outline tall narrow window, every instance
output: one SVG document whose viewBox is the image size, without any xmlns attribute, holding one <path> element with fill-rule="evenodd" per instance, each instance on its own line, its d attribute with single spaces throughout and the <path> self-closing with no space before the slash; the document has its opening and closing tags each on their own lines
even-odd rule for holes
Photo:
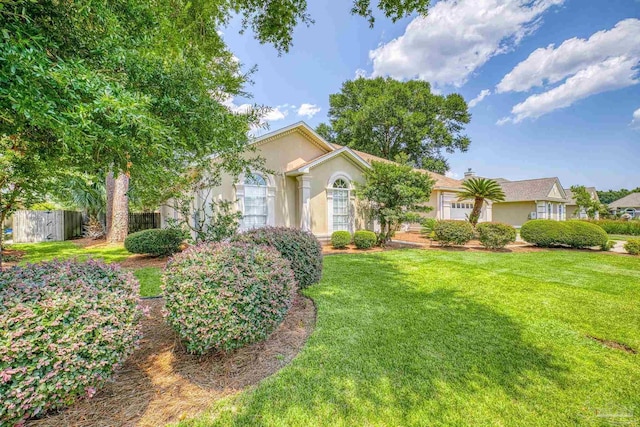
<svg viewBox="0 0 640 427">
<path fill-rule="evenodd" d="M 344 179 L 337 179 L 333 184 L 333 231 L 350 231 L 349 210 L 349 185 Z"/>
<path fill-rule="evenodd" d="M 253 174 L 246 177 L 244 182 L 245 186 L 243 222 L 243 228 L 248 229 L 261 227 L 266 225 L 268 213 L 267 206 L 267 185 L 264 177 L 257 174 Z"/>
</svg>

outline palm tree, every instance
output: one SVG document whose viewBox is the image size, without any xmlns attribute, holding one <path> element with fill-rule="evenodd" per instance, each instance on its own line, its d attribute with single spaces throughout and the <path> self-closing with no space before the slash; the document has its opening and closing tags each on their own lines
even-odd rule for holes
<svg viewBox="0 0 640 427">
<path fill-rule="evenodd" d="M 493 202 L 500 202 L 505 200 L 505 195 L 499 183 L 495 180 L 484 178 L 475 178 L 475 177 L 464 181 L 462 185 L 463 191 L 458 194 L 458 201 L 473 199 L 474 201 L 474 206 L 470 215 L 469 216 L 469 222 L 475 227 L 479 220 L 484 201 L 489 200 Z"/>
</svg>

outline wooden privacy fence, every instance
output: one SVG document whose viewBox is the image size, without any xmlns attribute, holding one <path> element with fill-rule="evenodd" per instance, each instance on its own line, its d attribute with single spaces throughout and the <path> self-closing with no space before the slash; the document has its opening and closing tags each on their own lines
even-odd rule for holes
<svg viewBox="0 0 640 427">
<path fill-rule="evenodd" d="M 160 213 L 129 213 L 129 233 L 133 233 L 139 231 L 156 228 L 160 228 Z"/>
<path fill-rule="evenodd" d="M 13 213 L 13 241 L 16 243 L 30 243 L 50 241 L 60 241 L 82 236 L 83 217 L 82 212 L 57 210 L 53 211 L 40 211 L 20 210 Z"/>
</svg>

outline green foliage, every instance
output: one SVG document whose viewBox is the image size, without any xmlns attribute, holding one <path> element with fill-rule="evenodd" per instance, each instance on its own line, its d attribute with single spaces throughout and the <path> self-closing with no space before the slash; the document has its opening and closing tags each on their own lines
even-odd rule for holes
<svg viewBox="0 0 640 427">
<path fill-rule="evenodd" d="M 125 248 L 131 253 L 146 254 L 157 256 L 166 256 L 171 255 L 180 251 L 180 247 L 185 239 L 185 235 L 182 230 L 170 228 L 164 229 L 150 229 L 141 231 L 128 235 L 124 243 Z"/>
<path fill-rule="evenodd" d="M 133 273 L 140 285 L 140 297 L 153 297 L 161 294 L 162 273 L 162 269 L 158 267 L 145 267 L 134 270 Z"/>
<path fill-rule="evenodd" d="M 198 206 L 190 192 L 174 198 L 172 207 L 180 213 L 180 220 L 170 220 L 170 227 L 187 231 L 191 234 L 195 234 L 195 242 L 218 242 L 230 239 L 236 234 L 243 214 L 234 208 L 234 202 L 226 200 L 213 200 L 207 205 Z M 212 187 L 208 186 L 200 196 L 206 200 L 212 197 Z"/>
<path fill-rule="evenodd" d="M 333 248 L 340 249 L 346 248 L 350 244 L 352 240 L 352 236 L 350 232 L 346 231 L 334 231 L 331 236 L 331 244 Z"/>
<path fill-rule="evenodd" d="M 477 225 L 476 230 L 480 243 L 485 247 L 491 249 L 500 249 L 505 247 L 506 245 L 515 241 L 517 233 L 515 228 L 511 225 L 495 222 L 485 222 Z"/>
<path fill-rule="evenodd" d="M 446 220 L 439 220 L 434 227 L 434 240 L 438 241 L 442 246 L 459 245 L 464 245 L 475 237 L 474 228 L 468 221 Z"/>
<path fill-rule="evenodd" d="M 462 185 L 463 190 L 458 193 L 458 201 L 470 200 L 468 199 L 474 200 L 474 205 L 471 213 L 468 218 L 470 223 L 475 227 L 479 220 L 482 208 L 485 200 L 489 200 L 495 202 L 501 202 L 505 200 L 505 195 L 500 184 L 496 181 L 491 179 L 476 177 L 472 177 L 472 178 L 465 180 Z"/>
<path fill-rule="evenodd" d="M 589 222 L 597 225 L 604 229 L 608 234 L 633 235 L 640 236 L 640 221 L 636 220 L 627 221 L 621 220 L 590 220 Z"/>
<path fill-rule="evenodd" d="M 316 237 L 310 232 L 298 229 L 285 227 L 261 227 L 241 233 L 234 237 L 234 241 L 254 244 L 271 246 L 278 250 L 284 259 L 289 261 L 299 287 L 303 289 L 319 282 L 322 276 L 322 265 L 323 261 L 322 248 Z"/>
<path fill-rule="evenodd" d="M 368 249 L 372 247 L 376 244 L 377 239 L 377 235 L 373 232 L 368 230 L 359 230 L 354 233 L 353 241 L 357 249 Z"/>
<path fill-rule="evenodd" d="M 601 250 L 604 251 L 610 251 L 615 245 L 615 240 L 608 240 L 605 244 L 601 245 Z"/>
<path fill-rule="evenodd" d="M 2 401 L 0 408 L 0 425 L 19 425 L 24 419 L 52 410 L 64 408 L 79 398 L 90 397 L 103 385 L 134 350 L 141 334 L 138 324 L 140 316 L 138 309 L 138 284 L 130 273 L 125 273 L 115 266 L 108 266 L 100 262 L 55 261 L 15 268 L 0 273 L 0 394 Z"/>
<path fill-rule="evenodd" d="M 578 213 L 580 209 L 584 209 L 589 219 L 593 219 L 601 210 L 601 203 L 593 197 L 591 193 L 587 190 L 585 186 L 571 186 L 570 190 L 571 190 L 574 199 L 578 208 Z"/>
<path fill-rule="evenodd" d="M 356 195 L 371 218 L 379 221 L 381 228 L 381 240 L 383 244 L 390 240 L 402 223 L 411 222 L 419 222 L 419 212 L 428 212 L 430 208 L 426 207 L 425 203 L 429 200 L 434 182 L 426 173 L 414 170 L 410 165 L 387 162 L 374 162 L 369 169 L 364 170 L 364 184 L 356 183 Z"/>
<path fill-rule="evenodd" d="M 630 239 L 625 243 L 624 248 L 629 254 L 634 255 L 640 255 L 640 239 Z"/>
<path fill-rule="evenodd" d="M 434 218 L 423 218 L 421 221 L 421 234 L 425 237 L 431 238 L 430 237 L 433 232 L 436 224 L 437 224 L 437 220 Z"/>
<path fill-rule="evenodd" d="M 406 154 L 413 165 L 436 172 L 445 173 L 449 166 L 442 152 L 467 151 L 471 139 L 462 133 L 471 116 L 463 97 L 458 94 L 440 95 L 432 94 L 430 83 L 419 80 L 400 81 L 389 78 L 378 77 L 374 79 L 360 78 L 343 83 L 340 93 L 330 95 L 329 125 L 323 124 L 318 127 L 318 132 L 333 142 L 363 151 L 392 161 L 401 153 Z"/>
<path fill-rule="evenodd" d="M 632 190 L 624 189 L 617 190 L 597 191 L 597 193 L 601 203 L 605 204 L 609 204 L 626 196 L 632 193 L 640 192 L 640 186 Z"/>
<path fill-rule="evenodd" d="M 291 305 L 295 294 L 296 282 L 290 263 L 282 258 L 276 249 L 267 246 L 242 243 L 203 243 L 173 257 L 168 263 L 163 276 L 163 292 L 168 313 L 167 321 L 176 331 L 190 353 L 203 354 L 213 349 L 228 351 L 264 339 L 280 324 Z"/>
<path fill-rule="evenodd" d="M 566 221 L 556 221 L 541 219 L 528 221 L 523 225 L 520 231 L 521 237 L 527 242 L 541 247 L 568 246 L 574 248 L 585 248 L 597 246 L 602 247 L 606 247 L 608 240 L 607 233 L 600 227 L 585 221 L 574 220 Z"/>
</svg>

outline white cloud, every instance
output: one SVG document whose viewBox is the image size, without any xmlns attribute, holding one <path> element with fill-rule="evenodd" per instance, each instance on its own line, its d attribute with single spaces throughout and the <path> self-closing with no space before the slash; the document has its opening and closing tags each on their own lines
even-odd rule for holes
<svg viewBox="0 0 640 427">
<path fill-rule="evenodd" d="M 542 14 L 552 6 L 562 4 L 563 0 L 441 0 L 432 7 L 426 17 L 417 17 L 409 23 L 403 35 L 369 52 L 370 58 L 373 62 L 373 77 L 388 75 L 398 79 L 419 78 L 440 85 L 452 84 L 458 86 L 463 85 L 471 74 L 494 56 L 508 51 L 539 26 Z"/>
<path fill-rule="evenodd" d="M 632 116 L 632 120 L 630 124 L 633 128 L 639 128 L 640 130 L 640 108 L 636 109 L 638 110 L 635 110 Z"/>
<path fill-rule="evenodd" d="M 487 89 L 483 89 L 473 100 L 469 101 L 468 106 L 471 108 L 475 107 L 478 104 L 486 97 L 491 94 L 491 91 Z"/>
<path fill-rule="evenodd" d="M 450 178 L 456 179 L 460 179 L 460 174 L 455 172 L 450 171 L 446 171 L 448 172 L 445 172 L 445 176 L 446 176 Z"/>
<path fill-rule="evenodd" d="M 513 120 L 516 124 L 526 118 L 535 118 L 541 116 L 557 109 L 568 107 L 577 101 L 595 94 L 622 88 L 635 84 L 639 82 L 637 72 L 634 68 L 638 62 L 637 58 L 631 58 L 624 56 L 608 59 L 603 62 L 592 65 L 580 71 L 560 85 L 543 93 L 530 96 L 524 101 L 512 107 Z"/>
<path fill-rule="evenodd" d="M 303 116 L 309 118 L 309 119 L 316 115 L 317 113 L 321 111 L 321 108 L 315 104 L 303 103 L 298 110 L 297 113 L 299 116 Z"/>
<path fill-rule="evenodd" d="M 504 117 L 498 120 L 497 119 L 496 125 L 501 126 L 502 126 L 508 123 L 513 122 L 513 119 L 510 117 Z"/>
<path fill-rule="evenodd" d="M 272 108 L 263 116 L 263 120 L 269 122 L 283 120 L 288 115 L 288 111 L 284 108 L 287 108 L 283 106 L 278 106 L 274 108 Z"/>
<path fill-rule="evenodd" d="M 355 79 L 362 78 L 367 78 L 367 74 L 366 70 L 362 69 L 363 68 L 358 68 L 355 72 Z"/>
<path fill-rule="evenodd" d="M 601 63 L 609 58 L 626 55 L 640 57 L 640 19 L 627 19 L 619 22 L 613 29 L 596 32 L 587 39 L 572 38 L 564 41 L 561 45 L 556 48 L 552 44 L 545 48 L 540 48 L 531 53 L 528 58 L 521 62 L 510 72 L 506 75 L 496 87 L 496 92 L 501 93 L 511 91 L 526 91 L 534 87 L 557 83 L 570 76 L 594 64 Z"/>
</svg>

